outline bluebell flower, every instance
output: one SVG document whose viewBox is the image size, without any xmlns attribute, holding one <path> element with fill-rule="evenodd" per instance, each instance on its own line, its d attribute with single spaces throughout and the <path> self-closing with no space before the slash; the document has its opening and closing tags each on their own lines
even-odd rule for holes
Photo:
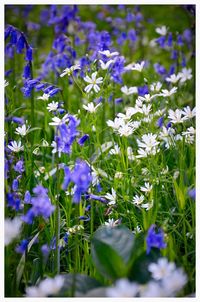
<svg viewBox="0 0 200 302">
<path fill-rule="evenodd" d="M 23 117 L 19 117 L 13 116 L 12 119 L 12 121 L 18 124 L 23 125 L 25 122 Z"/>
<path fill-rule="evenodd" d="M 17 36 L 17 31 L 13 29 L 11 32 L 10 37 L 10 43 L 12 44 L 16 44 L 17 42 L 18 34 Z"/>
<path fill-rule="evenodd" d="M 90 167 L 88 165 L 85 161 L 81 160 L 78 159 L 75 164 L 74 170 L 72 171 L 71 176 L 71 180 L 75 185 L 74 189 L 75 189 L 73 198 L 73 202 L 75 203 L 79 203 L 81 199 L 81 195 L 87 192 L 88 189 L 92 180 L 91 171 Z"/>
<path fill-rule="evenodd" d="M 23 160 L 19 160 L 14 166 L 14 168 L 13 166 L 14 170 L 20 174 L 21 174 L 25 171 L 24 166 L 24 161 Z"/>
<path fill-rule="evenodd" d="M 189 189 L 188 192 L 188 196 L 194 200 L 196 199 L 196 188 L 192 188 L 194 189 Z"/>
<path fill-rule="evenodd" d="M 79 137 L 78 144 L 81 146 L 83 146 L 85 142 L 85 141 L 89 139 L 89 135 L 87 134 L 83 135 L 80 139 Z"/>
<path fill-rule="evenodd" d="M 29 62 L 26 66 L 25 64 L 23 76 L 25 79 L 30 79 L 31 77 L 31 70 Z"/>
<path fill-rule="evenodd" d="M 187 43 L 191 43 L 192 39 L 192 33 L 190 29 L 185 29 L 183 33 L 183 37 L 184 39 Z"/>
<path fill-rule="evenodd" d="M 85 221 L 87 221 L 85 222 L 90 221 L 90 216 L 81 216 L 80 215 L 79 220 Z"/>
<path fill-rule="evenodd" d="M 166 244 L 164 241 L 164 233 L 162 229 L 158 229 L 157 233 L 155 230 L 156 225 L 152 224 L 148 231 L 148 233 L 146 238 L 147 250 L 147 254 L 149 254 L 151 250 L 152 246 L 153 247 L 161 249 L 166 248 L 167 245 Z"/>
<path fill-rule="evenodd" d="M 48 92 L 50 97 L 54 96 L 56 94 L 60 91 L 62 90 L 59 88 L 55 88 L 53 89 Z"/>
<path fill-rule="evenodd" d="M 135 42 L 137 39 L 136 31 L 134 29 L 130 29 L 128 32 L 128 38 L 133 42 Z"/>
<path fill-rule="evenodd" d="M 139 86 L 138 89 L 138 95 L 143 96 L 144 96 L 144 95 L 149 93 L 148 85 L 142 85 L 144 86 Z"/>
<path fill-rule="evenodd" d="M 31 195 L 29 191 L 28 190 L 25 192 L 24 199 L 24 203 L 29 204 L 31 204 Z"/>
<path fill-rule="evenodd" d="M 177 45 L 182 46 L 184 45 L 182 38 L 183 37 L 179 34 L 177 37 Z"/>
<path fill-rule="evenodd" d="M 167 130 L 172 126 L 172 123 L 170 122 L 168 122 L 166 126 Z"/>
<path fill-rule="evenodd" d="M 156 125 L 161 128 L 163 125 L 164 117 L 162 116 L 157 120 Z"/>
<path fill-rule="evenodd" d="M 16 211 L 19 211 L 21 208 L 21 201 L 18 195 L 18 193 L 17 195 L 14 191 L 13 193 L 7 193 L 6 197 L 7 199 L 7 203 L 8 207 L 10 207 Z"/>
<path fill-rule="evenodd" d="M 70 167 L 65 166 L 67 167 L 64 167 L 64 180 L 62 185 L 62 189 L 65 190 L 66 190 L 71 180 L 71 172 L 69 168 Z"/>
<path fill-rule="evenodd" d="M 49 246 L 47 244 L 43 244 L 41 247 L 41 251 L 43 255 L 44 258 L 47 258 L 49 254 L 50 250 Z"/>
<path fill-rule="evenodd" d="M 172 50 L 171 55 L 171 59 L 176 60 L 177 60 L 178 56 L 178 51 L 176 50 Z"/>
<path fill-rule="evenodd" d="M 130 13 L 127 13 L 126 17 L 126 21 L 129 23 L 135 20 L 135 18 L 134 14 L 133 14 L 129 12 Z"/>
<path fill-rule="evenodd" d="M 66 232 L 63 238 L 64 241 L 67 245 L 68 243 L 69 233 L 67 232 Z"/>
<path fill-rule="evenodd" d="M 31 202 L 32 206 L 24 216 L 22 216 L 23 221 L 24 221 L 29 224 L 31 224 L 32 223 L 34 218 L 38 216 L 42 216 L 45 219 L 49 218 L 55 209 L 55 206 L 52 205 L 50 200 L 47 194 L 48 190 L 42 186 L 40 184 L 33 189 L 33 194 L 34 192 L 35 196 L 31 198 Z"/>
<path fill-rule="evenodd" d="M 28 240 L 27 239 L 23 239 L 20 243 L 16 248 L 15 251 L 18 253 L 22 254 L 26 251 L 28 244 Z"/>
<path fill-rule="evenodd" d="M 33 51 L 31 47 L 28 47 L 26 50 L 26 58 L 24 58 L 28 61 L 32 61 L 32 55 Z"/>
<path fill-rule="evenodd" d="M 19 183 L 18 179 L 14 179 L 12 183 L 12 189 L 13 191 L 17 191 L 19 187 Z"/>
<path fill-rule="evenodd" d="M 168 35 L 167 45 L 168 47 L 172 47 L 173 43 L 173 37 L 171 31 Z"/>
<path fill-rule="evenodd" d="M 101 202 L 102 203 L 107 204 L 108 203 L 107 199 L 104 198 L 104 197 L 93 194 L 86 194 L 86 198 L 89 199 L 97 200 Z"/>
<path fill-rule="evenodd" d="M 158 63 L 155 63 L 154 66 L 155 71 L 159 74 L 162 75 L 166 74 L 166 70 L 165 67 Z"/>
<path fill-rule="evenodd" d="M 21 35 L 18 40 L 16 45 L 17 53 L 20 53 L 21 54 L 26 45 L 26 41 L 24 36 L 22 35 Z"/>
</svg>

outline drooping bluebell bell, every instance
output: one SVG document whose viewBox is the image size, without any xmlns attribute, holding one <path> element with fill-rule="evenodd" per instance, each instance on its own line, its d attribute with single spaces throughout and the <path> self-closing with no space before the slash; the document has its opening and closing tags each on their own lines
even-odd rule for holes
<svg viewBox="0 0 200 302">
<path fill-rule="evenodd" d="M 83 146 L 87 139 L 88 140 L 89 139 L 89 135 L 87 134 L 83 135 L 80 139 L 79 137 L 78 144 L 81 146 Z"/>
<path fill-rule="evenodd" d="M 31 68 L 29 62 L 26 66 L 25 64 L 23 76 L 25 79 L 30 79 L 31 77 Z"/>
<path fill-rule="evenodd" d="M 19 211 L 21 208 L 21 201 L 17 193 L 13 192 L 14 193 L 7 193 L 6 196 L 7 202 L 7 206 L 10 207 L 16 211 Z"/>
<path fill-rule="evenodd" d="M 167 45 L 168 47 L 172 47 L 173 43 L 173 37 L 171 31 L 168 35 Z"/>
<path fill-rule="evenodd" d="M 19 117 L 13 116 L 12 119 L 12 121 L 18 124 L 23 125 L 25 122 L 24 117 Z"/>
<path fill-rule="evenodd" d="M 14 169 L 17 173 L 21 174 L 25 171 L 24 166 L 24 162 L 21 158 L 19 161 L 17 161 L 13 168 L 14 168 Z"/>
<path fill-rule="evenodd" d="M 27 239 L 23 239 L 20 243 L 15 249 L 16 252 L 22 254 L 25 252 L 28 246 L 28 240 Z"/>
<path fill-rule="evenodd" d="M 192 188 L 194 189 L 189 189 L 187 193 L 188 193 L 188 196 L 194 200 L 196 200 L 196 188 Z"/>
<path fill-rule="evenodd" d="M 164 49 L 166 41 L 166 37 L 165 36 L 161 36 L 155 40 L 159 45 L 162 49 L 163 47 Z"/>
<path fill-rule="evenodd" d="M 163 249 L 167 246 L 164 240 L 164 233 L 162 229 L 158 229 L 157 233 L 155 230 L 156 226 L 157 225 L 153 225 L 155 224 L 151 225 L 148 231 L 146 239 L 147 250 L 147 254 L 149 254 L 151 250 L 152 247 L 159 248 L 159 249 Z"/>
<path fill-rule="evenodd" d="M 162 116 L 157 120 L 156 124 L 160 129 L 163 125 L 164 117 Z"/>
<path fill-rule="evenodd" d="M 29 191 L 28 190 L 25 192 L 24 199 L 24 203 L 29 204 L 31 204 L 31 195 Z"/>
<path fill-rule="evenodd" d="M 149 93 L 148 85 L 144 85 L 142 86 L 138 86 L 138 95 L 143 96 L 144 96 L 144 95 Z"/>
<path fill-rule="evenodd" d="M 157 73 L 161 75 L 165 75 L 166 73 L 166 68 L 159 63 L 155 63 L 154 65 L 154 69 Z"/>
<path fill-rule="evenodd" d="M 86 194 L 86 198 L 88 199 L 97 200 L 101 202 L 102 203 L 107 204 L 108 203 L 107 198 L 106 200 L 103 196 L 99 196 L 94 194 Z"/>
<path fill-rule="evenodd" d="M 71 181 L 75 184 L 74 191 L 73 202 L 75 203 L 79 203 L 81 199 L 81 195 L 87 192 L 88 189 L 92 180 L 91 171 L 90 167 L 88 165 L 85 161 L 81 160 L 77 159 L 79 160 L 76 160 L 75 166 L 72 172 L 71 173 Z"/>
<path fill-rule="evenodd" d="M 19 182 L 17 178 L 13 180 L 12 185 L 12 189 L 13 191 L 17 191 L 19 187 Z"/>
</svg>

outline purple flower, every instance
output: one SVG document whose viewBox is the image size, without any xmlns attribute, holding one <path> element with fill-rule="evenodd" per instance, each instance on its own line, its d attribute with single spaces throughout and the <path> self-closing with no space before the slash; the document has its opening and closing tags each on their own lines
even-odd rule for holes
<svg viewBox="0 0 200 302">
<path fill-rule="evenodd" d="M 24 69 L 23 77 L 26 79 L 30 79 L 31 77 L 31 70 L 29 62 L 24 68 Z"/>
<path fill-rule="evenodd" d="M 142 86 L 139 86 L 138 89 L 138 95 L 143 96 L 144 96 L 144 95 L 149 93 L 148 86 L 146 85 Z"/>
<path fill-rule="evenodd" d="M 26 58 L 24 58 L 28 61 L 32 61 L 32 53 L 33 51 L 31 47 L 28 47 L 26 50 Z"/>
<path fill-rule="evenodd" d="M 17 211 L 19 211 L 21 208 L 21 201 L 18 195 L 19 194 L 13 193 L 7 193 L 7 196 L 6 194 L 7 199 L 8 207 L 10 207 Z"/>
<path fill-rule="evenodd" d="M 19 187 L 19 183 L 18 179 L 14 179 L 12 183 L 12 189 L 13 191 L 17 191 Z"/>
<path fill-rule="evenodd" d="M 87 193 L 86 198 L 89 199 L 97 200 L 103 203 L 107 204 L 108 202 L 104 197 L 92 194 L 88 194 Z"/>
<path fill-rule="evenodd" d="M 163 123 L 164 117 L 162 116 L 157 120 L 156 125 L 161 128 L 163 125 Z"/>
<path fill-rule="evenodd" d="M 55 209 L 55 206 L 52 205 L 50 200 L 47 194 L 48 190 L 42 186 L 40 184 L 33 189 L 33 194 L 34 192 L 35 196 L 31 198 L 31 202 L 32 206 L 24 216 L 22 216 L 23 221 L 24 221 L 29 224 L 31 224 L 33 221 L 34 217 L 41 216 L 45 219 L 49 218 L 52 213 Z"/>
<path fill-rule="evenodd" d="M 193 189 L 189 189 L 188 192 L 188 196 L 194 200 L 196 199 L 196 190 L 194 187 Z"/>
<path fill-rule="evenodd" d="M 78 140 L 78 144 L 81 146 L 83 146 L 86 140 L 89 139 L 89 136 L 90 135 L 86 134 L 84 135 Z"/>
<path fill-rule="evenodd" d="M 25 192 L 24 199 L 24 203 L 29 204 L 31 203 L 31 195 L 29 191 L 28 190 Z"/>
<path fill-rule="evenodd" d="M 148 231 L 148 233 L 146 238 L 147 250 L 147 254 L 149 254 L 151 250 L 152 246 L 153 247 L 161 249 L 166 248 L 166 243 L 164 241 L 164 233 L 162 229 L 158 229 L 157 233 L 156 234 L 155 229 L 156 225 L 152 224 Z"/>
<path fill-rule="evenodd" d="M 41 251 L 44 257 L 47 258 L 49 254 L 50 250 L 49 246 L 47 244 L 43 244 L 41 247 Z"/>
<path fill-rule="evenodd" d="M 18 253 L 22 254 L 26 251 L 28 244 L 28 240 L 27 239 L 23 239 L 20 243 L 16 248 L 15 251 Z"/>
<path fill-rule="evenodd" d="M 65 168 L 64 166 L 64 181 L 62 185 L 62 189 L 65 190 L 66 190 L 70 182 L 71 178 L 71 173 L 70 169 L 66 166 Z"/>
<path fill-rule="evenodd" d="M 71 174 L 71 181 L 74 182 L 75 186 L 74 189 L 75 189 L 74 193 L 73 202 L 75 203 L 79 203 L 81 198 L 81 194 L 86 193 L 92 180 L 91 172 L 90 168 L 86 162 L 78 159 L 76 162 L 73 172 Z"/>
<path fill-rule="evenodd" d="M 14 170 L 20 174 L 22 174 L 24 171 L 24 164 L 23 160 L 19 160 L 16 164 L 15 163 Z"/>
</svg>

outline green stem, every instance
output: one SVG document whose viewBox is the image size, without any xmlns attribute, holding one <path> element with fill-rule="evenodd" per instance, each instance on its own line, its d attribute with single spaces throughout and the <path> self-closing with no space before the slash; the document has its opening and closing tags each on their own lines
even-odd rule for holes
<svg viewBox="0 0 200 302">
<path fill-rule="evenodd" d="M 60 215 L 59 198 L 59 190 L 60 192 L 59 183 L 59 172 L 58 155 L 57 157 L 57 173 L 56 171 L 57 187 L 56 205 L 55 216 L 55 231 L 56 243 L 55 256 L 55 260 L 54 264 L 55 274 L 59 274 L 60 272 L 60 252 L 59 248 L 60 230 Z"/>
</svg>

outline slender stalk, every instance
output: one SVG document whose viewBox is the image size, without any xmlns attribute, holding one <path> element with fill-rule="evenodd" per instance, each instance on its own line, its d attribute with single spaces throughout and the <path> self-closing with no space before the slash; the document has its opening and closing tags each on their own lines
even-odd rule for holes
<svg viewBox="0 0 200 302">
<path fill-rule="evenodd" d="M 59 247 L 60 231 L 60 215 L 59 198 L 59 168 L 58 155 L 57 158 L 57 170 L 56 174 L 57 184 L 56 192 L 57 190 L 56 202 L 55 219 L 55 232 L 56 244 L 55 255 L 55 259 L 54 266 L 55 274 L 59 274 L 60 272 L 60 251 Z"/>
</svg>

